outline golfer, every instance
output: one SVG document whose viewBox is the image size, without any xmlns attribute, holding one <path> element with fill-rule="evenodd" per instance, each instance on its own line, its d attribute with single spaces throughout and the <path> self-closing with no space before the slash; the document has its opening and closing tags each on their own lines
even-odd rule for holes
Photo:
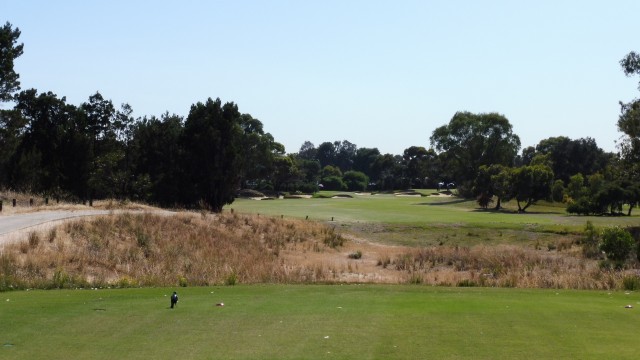
<svg viewBox="0 0 640 360">
<path fill-rule="evenodd" d="M 171 308 L 174 308 L 175 304 L 176 306 L 178 301 L 178 296 L 175 290 L 171 296 Z"/>
</svg>

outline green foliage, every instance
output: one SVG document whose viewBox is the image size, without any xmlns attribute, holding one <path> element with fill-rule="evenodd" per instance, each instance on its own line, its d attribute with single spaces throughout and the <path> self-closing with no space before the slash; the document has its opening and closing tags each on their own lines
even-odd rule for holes
<svg viewBox="0 0 640 360">
<path fill-rule="evenodd" d="M 476 114 L 465 112 L 457 112 L 448 124 L 434 130 L 430 139 L 431 143 L 437 151 L 446 151 L 445 171 L 450 172 L 456 183 L 471 190 L 473 181 L 476 177 L 476 171 L 482 165 L 500 164 L 507 166 L 511 165 L 520 147 L 520 138 L 513 133 L 511 124 L 504 116 L 496 113 Z"/>
<path fill-rule="evenodd" d="M 637 275 L 628 275 L 624 277 L 622 281 L 624 290 L 631 291 L 636 291 L 640 290 L 640 277 Z"/>
<path fill-rule="evenodd" d="M 225 280 L 225 285 L 229 286 L 233 286 L 237 284 L 238 282 L 238 276 L 236 272 L 235 271 L 231 271 L 227 276 Z"/>
<path fill-rule="evenodd" d="M 530 206 L 540 200 L 549 198 L 551 194 L 551 187 L 553 179 L 553 171 L 548 166 L 542 165 L 531 165 L 518 168 L 512 170 L 510 181 L 512 186 L 513 197 L 517 200 L 519 212 L 524 212 Z M 520 205 L 523 201 L 524 206 Z"/>
<path fill-rule="evenodd" d="M 343 191 L 347 190 L 347 186 L 342 179 L 342 177 L 334 176 L 329 176 L 322 179 L 323 190 L 339 191 Z"/>
<path fill-rule="evenodd" d="M 552 186 L 551 195 L 553 201 L 556 202 L 562 202 L 564 198 L 565 193 L 564 182 L 561 180 L 556 180 L 553 184 Z"/>
<path fill-rule="evenodd" d="M 591 221 L 587 221 L 584 231 L 583 246 L 583 255 L 588 258 L 600 258 L 600 247 L 599 249 L 600 241 L 599 231 L 596 228 Z"/>
<path fill-rule="evenodd" d="M 357 251 L 348 255 L 348 258 L 353 259 L 361 259 L 362 257 L 362 252 L 359 250 L 357 250 Z"/>
<path fill-rule="evenodd" d="M 623 264 L 628 257 L 634 245 L 634 240 L 629 232 L 619 227 L 609 227 L 611 228 L 606 228 L 602 231 L 601 236 L 602 241 L 600 246 L 600 250 L 604 251 L 608 259 L 613 261 L 620 265 Z"/>
<path fill-rule="evenodd" d="M 365 191 L 367 188 L 369 180 L 368 178 L 364 173 L 356 171 L 346 171 L 343 176 L 343 181 L 347 187 L 347 190 L 352 191 Z"/>
<path fill-rule="evenodd" d="M 0 27 L 0 102 L 5 102 L 11 100 L 13 93 L 20 89 L 19 75 L 14 71 L 14 60 L 23 54 L 23 44 L 16 44 L 21 34 L 19 28 L 15 28 L 7 21 L 4 26 Z"/>
<path fill-rule="evenodd" d="M 477 196 L 476 200 L 479 206 L 484 209 L 487 209 L 490 204 L 493 203 L 493 197 L 484 192 Z"/>
</svg>

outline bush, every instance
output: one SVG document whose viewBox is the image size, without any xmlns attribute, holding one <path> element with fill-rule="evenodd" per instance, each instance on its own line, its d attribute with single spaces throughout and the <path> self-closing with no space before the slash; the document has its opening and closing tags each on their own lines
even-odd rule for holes
<svg viewBox="0 0 640 360">
<path fill-rule="evenodd" d="M 623 281 L 623 286 L 624 290 L 633 291 L 640 290 L 640 277 L 636 275 L 628 275 L 630 276 L 625 276 L 622 281 Z"/>
<path fill-rule="evenodd" d="M 599 258 L 601 254 L 599 248 L 599 237 L 598 232 L 594 225 L 589 221 L 587 221 L 584 232 L 585 237 L 583 239 L 583 255 L 588 258 Z"/>
<path fill-rule="evenodd" d="M 604 229 L 601 234 L 602 240 L 600 247 L 601 250 L 605 252 L 607 258 L 615 262 L 622 263 L 627 259 L 633 247 L 634 243 L 632 236 L 628 231 L 618 227 L 613 227 Z"/>
<path fill-rule="evenodd" d="M 359 250 L 354 253 L 349 254 L 348 257 L 351 259 L 361 259 L 362 257 L 362 252 Z"/>
<path fill-rule="evenodd" d="M 339 191 L 343 191 L 347 190 L 347 186 L 343 181 L 341 177 L 335 176 L 329 176 L 322 179 L 323 188 L 324 190 Z"/>
<path fill-rule="evenodd" d="M 343 180 L 347 187 L 349 191 L 365 191 L 369 182 L 369 178 L 363 173 L 358 171 L 346 171 L 343 176 Z"/>
<path fill-rule="evenodd" d="M 493 197 L 483 192 L 476 198 L 476 200 L 479 206 L 484 209 L 487 209 L 489 205 L 493 202 Z"/>
</svg>

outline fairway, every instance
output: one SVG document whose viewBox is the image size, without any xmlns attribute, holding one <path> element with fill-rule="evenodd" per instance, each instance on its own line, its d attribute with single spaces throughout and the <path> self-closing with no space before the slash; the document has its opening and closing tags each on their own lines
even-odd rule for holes
<svg viewBox="0 0 640 360">
<path fill-rule="evenodd" d="M 307 218 L 316 221 L 327 222 L 348 231 L 352 231 L 369 240 L 387 243 L 413 246 L 418 245 L 456 244 L 467 245 L 482 243 L 546 243 L 566 234 L 582 232 L 587 221 L 591 221 L 595 226 L 602 227 L 618 225 L 623 227 L 640 225 L 638 216 L 605 217 L 601 216 L 575 216 L 566 214 L 563 204 L 544 204 L 532 206 L 527 213 L 521 214 L 517 213 L 515 203 L 505 203 L 503 211 L 480 210 L 475 201 L 452 197 L 425 196 L 421 197 L 406 197 L 390 194 L 360 195 L 350 192 L 351 198 L 280 199 L 265 201 L 259 201 L 247 199 L 237 199 L 230 205 L 226 206 L 225 210 L 279 217 Z M 432 193 L 429 189 L 421 193 Z"/>
<path fill-rule="evenodd" d="M 640 320 L 638 294 L 619 292 L 573 291 L 361 285 L 323 286 L 264 285 L 252 286 L 186 288 L 177 289 L 181 299 L 176 309 L 169 309 L 169 295 L 174 289 L 78 290 L 5 292 L 0 303 L 0 359 L 337 359 L 600 359 L 604 358 L 637 359 L 637 325 Z M 635 308 L 625 309 L 631 303 Z"/>
</svg>

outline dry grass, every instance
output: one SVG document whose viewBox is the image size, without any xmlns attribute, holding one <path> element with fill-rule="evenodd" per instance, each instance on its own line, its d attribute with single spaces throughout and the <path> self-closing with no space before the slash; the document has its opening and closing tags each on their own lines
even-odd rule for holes
<svg viewBox="0 0 640 360">
<path fill-rule="evenodd" d="M 0 215 L 7 215 L 30 212 L 39 211 L 72 210 L 85 210 L 89 209 L 112 210 L 148 210 L 157 209 L 145 204 L 137 203 L 126 200 L 109 199 L 93 201 L 91 205 L 87 202 L 81 203 L 70 202 L 63 199 L 57 199 L 36 194 L 32 194 L 8 190 L 0 191 L 0 198 L 3 202 L 2 211 Z M 16 199 L 16 207 L 13 207 L 13 199 Z"/>
<path fill-rule="evenodd" d="M 206 215 L 183 213 L 174 216 L 123 213 L 86 220 L 76 220 L 41 234 L 33 232 L 23 241 L 4 247 L 0 263 L 0 275 L 5 287 L 36 287 L 40 288 L 65 287 L 209 285 L 214 284 L 311 282 L 328 281 L 333 276 L 324 267 L 287 264 L 279 257 L 280 251 L 300 247 L 313 252 L 335 251 L 334 242 L 342 237 L 331 229 L 316 223 L 297 220 L 285 220 L 253 216 L 240 216 L 236 214 Z"/>
<path fill-rule="evenodd" d="M 379 261 L 380 265 L 393 268 L 404 273 L 406 281 L 431 285 L 452 286 L 470 286 L 571 289 L 618 289 L 623 287 L 623 280 L 629 276 L 638 276 L 632 271 L 615 271 L 601 267 L 598 261 L 584 258 L 578 247 L 572 248 L 565 244 L 560 251 L 545 250 L 508 245 L 488 246 L 481 245 L 470 247 L 454 247 L 446 246 L 415 249 L 401 254 L 393 259 L 385 258 Z"/>
<path fill-rule="evenodd" d="M 138 286 L 181 286 L 247 283 L 411 283 L 442 286 L 484 286 L 538 288 L 607 289 L 624 288 L 624 280 L 639 274 L 613 271 L 600 267 L 598 261 L 584 258 L 580 246 L 565 239 L 552 246 L 481 245 L 472 247 L 440 246 L 413 248 L 376 244 L 363 239 L 340 235 L 333 227 L 315 222 L 228 213 L 217 215 L 184 212 L 173 215 L 125 212 L 88 219 L 74 220 L 55 227 L 45 228 L 27 233 L 19 240 L 0 249 L 0 290 L 15 288 L 125 287 Z"/>
</svg>

